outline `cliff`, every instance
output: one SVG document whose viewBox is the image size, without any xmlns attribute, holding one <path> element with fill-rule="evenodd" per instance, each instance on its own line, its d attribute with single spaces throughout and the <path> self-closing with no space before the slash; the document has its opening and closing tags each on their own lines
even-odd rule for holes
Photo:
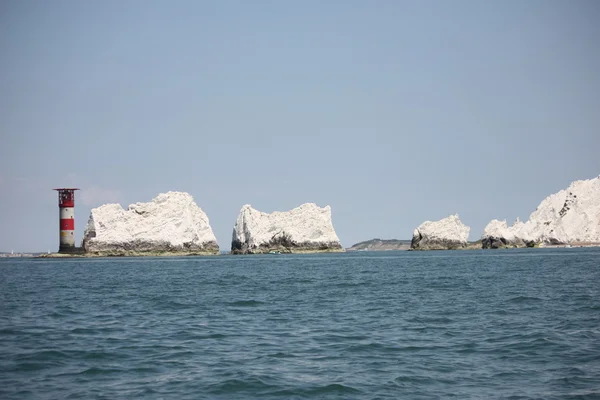
<svg viewBox="0 0 600 400">
<path fill-rule="evenodd" d="M 438 221 L 426 221 L 414 230 L 411 245 L 411 249 L 416 250 L 436 250 L 457 249 L 466 248 L 468 245 L 468 239 L 470 228 L 461 222 L 457 214 Z"/>
<path fill-rule="evenodd" d="M 243 205 L 233 231 L 231 253 L 237 254 L 267 253 L 271 251 L 279 251 L 283 253 L 344 251 L 333 227 L 331 216 L 331 208 L 327 206 L 322 208 L 313 203 L 307 203 L 286 212 L 274 212 L 270 214 L 258 211 L 249 205 Z"/>
<path fill-rule="evenodd" d="M 143 255 L 195 255 L 218 254 L 219 249 L 207 216 L 196 204 L 190 194 L 181 192 L 169 192 L 157 195 L 151 202 L 131 204 L 126 211 L 118 204 L 108 204 L 92 209 L 85 231 L 82 245 L 88 255 L 132 256 Z"/>
<path fill-rule="evenodd" d="M 511 226 L 507 226 L 506 221 L 492 220 L 486 227 L 482 236 L 483 248 L 516 247 L 523 247 L 541 244 L 587 244 L 600 243 L 600 176 L 589 180 L 581 180 L 571 183 L 569 187 L 545 198 L 525 223 L 518 220 Z"/>
</svg>

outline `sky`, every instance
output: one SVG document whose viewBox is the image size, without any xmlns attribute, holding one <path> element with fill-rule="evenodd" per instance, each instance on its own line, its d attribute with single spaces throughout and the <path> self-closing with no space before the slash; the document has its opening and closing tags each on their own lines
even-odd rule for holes
<svg viewBox="0 0 600 400">
<path fill-rule="evenodd" d="M 567 187 L 572 181 L 600 175 L 600 2 L 547 0 L 467 1 L 337 1 L 229 1 L 5 0 L 0 7 L 0 251 L 56 251 L 58 247 L 58 212 L 56 187 L 78 187 L 76 203 L 76 237 L 79 244 L 91 209 L 106 203 L 128 204 L 149 201 L 159 193 L 172 190 L 189 192 L 207 214 L 221 249 L 229 250 L 233 225 L 244 203 L 264 212 L 288 210 L 306 202 L 332 206 L 333 224 L 344 246 L 377 237 L 411 239 L 413 229 L 426 220 L 438 220 L 456 212 L 471 229 L 470 240 L 477 240 L 490 219 L 526 219 L 546 196 Z"/>
</svg>

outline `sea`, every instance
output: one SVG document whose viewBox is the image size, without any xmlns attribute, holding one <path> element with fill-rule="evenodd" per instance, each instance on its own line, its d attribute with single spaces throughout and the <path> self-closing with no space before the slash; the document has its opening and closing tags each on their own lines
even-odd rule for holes
<svg viewBox="0 0 600 400">
<path fill-rule="evenodd" d="M 600 399 L 600 249 L 594 248 L 412 252 L 362 252 L 309 255 L 261 255 L 170 258 L 0 259 L 0 399 L 517 399 Z"/>
</svg>

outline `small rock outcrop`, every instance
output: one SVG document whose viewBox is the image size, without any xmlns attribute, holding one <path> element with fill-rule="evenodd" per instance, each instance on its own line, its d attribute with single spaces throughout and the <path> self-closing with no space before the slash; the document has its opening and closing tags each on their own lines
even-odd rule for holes
<svg viewBox="0 0 600 400">
<path fill-rule="evenodd" d="M 118 204 L 108 204 L 92 209 L 84 234 L 83 247 L 88 255 L 116 256 L 165 255 L 198 255 L 219 254 L 219 248 L 207 216 L 196 204 L 190 194 L 182 192 L 161 193 L 150 202 L 131 204 L 126 211 Z"/>
<path fill-rule="evenodd" d="M 470 228 L 462 223 L 459 218 L 458 214 L 456 214 L 435 222 L 427 221 L 414 230 L 411 245 L 411 250 L 436 250 L 459 249 L 468 247 L 468 239 Z"/>
<path fill-rule="evenodd" d="M 581 245 L 600 244 L 600 176 L 592 179 L 575 181 L 567 188 L 549 196 L 541 202 L 537 208 L 524 223 L 518 220 L 511 226 L 507 226 L 506 221 L 492 220 L 486 227 L 482 236 L 483 248 L 523 247 L 530 247 L 538 245 Z"/>
<path fill-rule="evenodd" d="M 331 208 L 327 206 L 322 208 L 313 203 L 307 203 L 286 212 L 274 212 L 270 214 L 258 211 L 249 205 L 243 205 L 233 230 L 231 254 L 250 254 L 276 252 L 287 253 L 318 252 L 333 252 L 344 251 L 340 241 L 333 227 L 331 216 Z"/>
</svg>

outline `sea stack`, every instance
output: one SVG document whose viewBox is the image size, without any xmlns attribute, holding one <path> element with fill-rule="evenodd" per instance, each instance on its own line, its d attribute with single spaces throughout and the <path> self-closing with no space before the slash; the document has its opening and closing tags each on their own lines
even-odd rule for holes
<svg viewBox="0 0 600 400">
<path fill-rule="evenodd" d="M 486 227 L 482 236 L 482 244 L 484 248 L 523 247 L 529 247 L 537 245 L 600 245 L 600 176 L 589 180 L 581 180 L 571 183 L 569 187 L 545 198 L 524 224 L 518 220 L 512 226 L 508 227 L 505 221 L 492 220 Z"/>
<path fill-rule="evenodd" d="M 322 208 L 313 203 L 307 203 L 289 211 L 283 212 L 274 212 L 270 214 L 258 211 L 249 205 L 243 205 L 233 230 L 231 254 L 253 254 L 274 252 L 289 253 L 328 252 L 341 252 L 343 248 L 333 227 L 331 215 L 331 207 L 327 206 Z"/>
<path fill-rule="evenodd" d="M 87 254 L 101 256 L 188 255 L 211 255 L 219 253 L 219 248 L 206 214 L 196 204 L 190 194 L 182 192 L 159 193 L 151 202 L 131 204 L 126 211 L 118 204 L 108 204 L 92 209 L 84 234 L 83 246 Z"/>
<path fill-rule="evenodd" d="M 482 248 L 488 249 L 507 248 L 515 248 L 534 247 L 536 242 L 531 235 L 527 232 L 526 225 L 517 218 L 517 219 L 511 227 L 508 227 L 506 220 L 492 220 L 485 228 L 482 237 Z"/>
<path fill-rule="evenodd" d="M 462 223 L 459 218 L 458 214 L 436 221 L 426 221 L 414 230 L 411 245 L 411 250 L 438 250 L 459 249 L 467 247 L 470 228 Z"/>
</svg>

